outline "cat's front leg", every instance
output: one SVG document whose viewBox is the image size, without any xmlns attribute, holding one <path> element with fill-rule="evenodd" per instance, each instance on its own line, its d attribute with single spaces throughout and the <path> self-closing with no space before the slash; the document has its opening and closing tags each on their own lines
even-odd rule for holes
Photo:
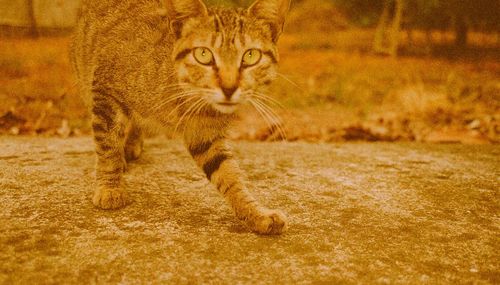
<svg viewBox="0 0 500 285">
<path fill-rule="evenodd" d="M 268 209 L 259 204 L 252 196 L 246 188 L 242 180 L 243 175 L 234 159 L 231 151 L 227 144 L 226 140 L 220 135 L 213 134 L 212 136 L 206 135 L 200 136 L 194 135 L 185 137 L 188 150 L 195 160 L 205 173 L 208 179 L 212 182 L 228 201 L 233 209 L 237 217 L 241 220 L 253 231 L 260 234 L 280 234 L 286 229 L 287 223 L 285 215 L 281 211 Z"/>
<path fill-rule="evenodd" d="M 126 134 L 129 127 L 129 119 L 126 114 L 121 105 L 112 98 L 100 93 L 94 93 L 93 106 L 92 110 L 93 116 L 93 121 L 92 125 L 97 156 L 96 175 L 96 187 L 92 200 L 94 205 L 103 209 L 115 209 L 120 208 L 129 203 L 129 199 L 123 185 L 123 173 L 126 167 L 126 163 L 124 149 Z"/>
</svg>

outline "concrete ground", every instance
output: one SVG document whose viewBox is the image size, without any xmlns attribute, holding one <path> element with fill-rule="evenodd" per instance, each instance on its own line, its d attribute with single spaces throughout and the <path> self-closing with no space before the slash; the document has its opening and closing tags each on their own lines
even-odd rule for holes
<svg viewBox="0 0 500 285">
<path fill-rule="evenodd" d="M 290 221 L 289 231 L 281 236 L 259 236 L 249 232 L 233 217 L 230 209 L 189 157 L 179 141 L 148 140 L 144 156 L 130 167 L 126 180 L 134 203 L 124 209 L 113 211 L 98 210 L 91 205 L 94 157 L 90 138 L 73 138 L 69 139 L 0 137 L 0 284 L 234 284 L 238 283 L 265 284 L 500 284 L 500 196 L 500 146 L 486 146 L 399 144 L 379 144 L 235 143 L 236 155 L 247 174 L 254 193 L 266 205 L 286 211 Z"/>
</svg>

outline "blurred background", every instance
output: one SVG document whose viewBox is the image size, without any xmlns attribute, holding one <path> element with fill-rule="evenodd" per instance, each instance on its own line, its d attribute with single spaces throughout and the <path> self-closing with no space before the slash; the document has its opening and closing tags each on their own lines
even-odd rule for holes
<svg viewBox="0 0 500 285">
<path fill-rule="evenodd" d="M 294 0 L 280 44 L 281 64 L 280 75 L 269 93 L 283 106 L 273 106 L 277 119 L 269 118 L 267 123 L 254 111 L 246 112 L 231 134 L 234 139 L 257 140 L 299 140 L 315 142 L 359 141 L 396 141 L 449 142 L 473 144 L 500 143 L 500 1 L 494 0 Z M 75 23 L 79 0 L 0 0 L 0 135 L 77 136 L 90 134 L 89 115 L 76 90 L 68 58 L 68 49 L 72 27 Z M 211 5 L 248 6 L 251 1 L 241 0 L 214 1 L 207 1 Z M 281 125 L 285 135 L 281 134 L 277 125 Z"/>
</svg>

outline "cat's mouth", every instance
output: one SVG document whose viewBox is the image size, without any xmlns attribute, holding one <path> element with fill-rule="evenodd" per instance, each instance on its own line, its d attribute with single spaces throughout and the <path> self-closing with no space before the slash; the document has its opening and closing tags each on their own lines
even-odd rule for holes
<svg viewBox="0 0 500 285">
<path fill-rule="evenodd" d="M 216 104 L 224 106 L 235 106 L 239 104 L 235 102 L 219 102 Z"/>
<path fill-rule="evenodd" d="M 213 104 L 212 104 L 215 109 L 220 112 L 226 114 L 234 113 L 237 109 L 237 106 L 240 104 L 236 102 L 225 101 L 221 101 L 223 102 L 216 102 Z"/>
<path fill-rule="evenodd" d="M 213 109 L 221 113 L 225 114 L 229 114 L 233 113 L 237 111 L 238 107 L 242 102 L 241 93 L 238 88 L 232 92 L 232 96 L 228 96 L 221 90 L 209 98 L 208 100 L 211 104 Z"/>
</svg>

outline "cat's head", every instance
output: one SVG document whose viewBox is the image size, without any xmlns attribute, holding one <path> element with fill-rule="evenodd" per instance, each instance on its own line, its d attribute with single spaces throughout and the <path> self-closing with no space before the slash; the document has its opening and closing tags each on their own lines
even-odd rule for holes
<svg viewBox="0 0 500 285">
<path fill-rule="evenodd" d="M 184 93 L 197 97 L 201 96 L 207 105 L 222 113 L 233 113 L 241 103 L 260 95 L 258 90 L 270 84 L 277 74 L 278 53 L 276 44 L 279 36 L 282 31 L 286 14 L 290 4 L 290 0 L 257 0 L 247 9 L 235 9 L 207 8 L 201 0 L 164 0 L 171 32 L 176 37 L 172 56 L 179 83 L 183 86 Z M 196 103 L 196 98 L 191 100 Z"/>
</svg>

